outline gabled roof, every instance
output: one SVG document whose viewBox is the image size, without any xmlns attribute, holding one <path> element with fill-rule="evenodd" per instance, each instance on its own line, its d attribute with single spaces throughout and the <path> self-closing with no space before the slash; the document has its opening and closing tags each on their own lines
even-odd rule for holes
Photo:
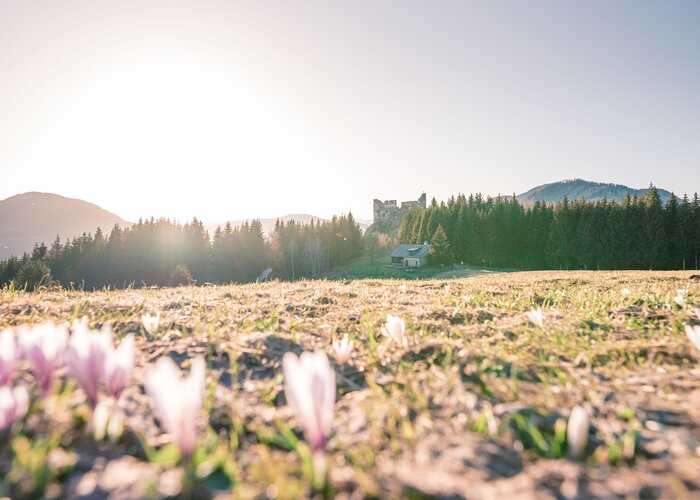
<svg viewBox="0 0 700 500">
<path fill-rule="evenodd" d="M 421 258 L 425 256 L 430 248 L 430 244 L 401 244 L 391 253 L 391 258 L 399 257 L 397 258 Z"/>
</svg>

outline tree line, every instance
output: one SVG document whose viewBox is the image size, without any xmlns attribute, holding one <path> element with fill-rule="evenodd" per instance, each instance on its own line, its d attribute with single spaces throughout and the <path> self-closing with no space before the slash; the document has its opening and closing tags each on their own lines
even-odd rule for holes
<svg viewBox="0 0 700 500">
<path fill-rule="evenodd" d="M 39 244 L 19 258 L 14 256 L 0 262 L 0 287 L 12 283 L 15 287 L 32 289 L 40 285 L 59 285 L 65 288 L 98 289 L 105 287 L 120 288 L 131 286 L 158 286 L 197 283 L 242 283 L 254 281 L 269 266 L 274 268 L 276 278 L 292 279 L 317 277 L 334 265 L 345 263 L 363 252 L 360 228 L 351 213 L 347 215 L 335 216 L 329 221 L 313 221 L 309 224 L 278 221 L 269 240 L 264 237 L 261 223 L 257 220 L 234 227 L 229 223 L 216 229 L 211 237 L 201 221 L 196 218 L 184 225 L 165 219 L 141 220 L 127 229 L 115 224 L 108 236 L 99 228 L 92 234 L 87 234 L 62 242 L 58 236 L 51 245 Z"/>
<path fill-rule="evenodd" d="M 606 201 L 590 202 L 579 200 L 571 202 L 566 199 L 554 206 L 539 202 L 527 208 L 520 204 L 515 197 L 484 197 L 478 194 L 467 197 L 461 194 L 440 205 L 435 200 L 425 209 L 412 210 L 404 214 L 398 234 L 400 243 L 415 243 L 438 240 L 442 255 L 449 255 L 457 261 L 474 265 L 528 269 L 698 269 L 700 257 L 700 200 L 697 193 L 690 200 L 687 195 L 680 199 L 672 194 L 664 205 L 656 188 L 652 188 L 644 198 L 632 197 L 628 194 L 622 202 Z"/>
</svg>

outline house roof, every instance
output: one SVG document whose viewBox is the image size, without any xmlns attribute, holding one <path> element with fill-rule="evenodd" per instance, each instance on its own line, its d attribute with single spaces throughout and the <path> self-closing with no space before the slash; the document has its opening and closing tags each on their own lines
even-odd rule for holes
<svg viewBox="0 0 700 500">
<path fill-rule="evenodd" d="M 421 258 L 425 256 L 430 248 L 430 244 L 401 244 L 392 252 L 391 257 L 408 258 Z"/>
</svg>

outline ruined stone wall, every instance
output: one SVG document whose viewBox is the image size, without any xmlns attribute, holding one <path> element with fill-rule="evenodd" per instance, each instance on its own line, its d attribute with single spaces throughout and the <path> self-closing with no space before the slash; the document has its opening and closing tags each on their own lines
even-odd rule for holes
<svg viewBox="0 0 700 500">
<path fill-rule="evenodd" d="M 382 201 L 378 199 L 374 199 L 373 204 L 374 224 L 379 225 L 399 225 L 404 211 L 416 208 L 426 208 L 426 195 L 424 192 L 419 199 L 415 201 L 403 201 L 399 207 L 396 200 L 390 200 Z"/>
</svg>

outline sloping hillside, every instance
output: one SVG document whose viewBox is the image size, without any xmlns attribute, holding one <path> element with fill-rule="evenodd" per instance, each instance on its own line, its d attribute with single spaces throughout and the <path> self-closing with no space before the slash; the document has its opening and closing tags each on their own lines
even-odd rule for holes
<svg viewBox="0 0 700 500">
<path fill-rule="evenodd" d="M 592 182 L 579 179 L 573 179 L 537 186 L 517 196 L 518 200 L 526 206 L 531 206 L 537 201 L 542 201 L 549 204 L 561 202 L 565 196 L 570 200 L 583 199 L 590 201 L 598 201 L 604 199 L 621 202 L 629 192 L 631 196 L 645 197 L 650 189 L 635 189 L 624 185 L 616 184 Z M 662 189 L 658 189 L 661 199 L 665 202 L 670 196 L 670 192 Z"/>
<path fill-rule="evenodd" d="M 62 240 L 80 235 L 84 232 L 94 232 L 97 227 L 101 227 L 105 232 L 109 232 L 115 223 L 124 226 L 130 225 L 120 217 L 93 204 L 82 200 L 64 197 L 57 194 L 30 192 L 10 197 L 0 202 L 0 260 L 13 255 L 19 255 L 32 249 L 36 242 L 52 243 L 58 233 Z"/>
</svg>

